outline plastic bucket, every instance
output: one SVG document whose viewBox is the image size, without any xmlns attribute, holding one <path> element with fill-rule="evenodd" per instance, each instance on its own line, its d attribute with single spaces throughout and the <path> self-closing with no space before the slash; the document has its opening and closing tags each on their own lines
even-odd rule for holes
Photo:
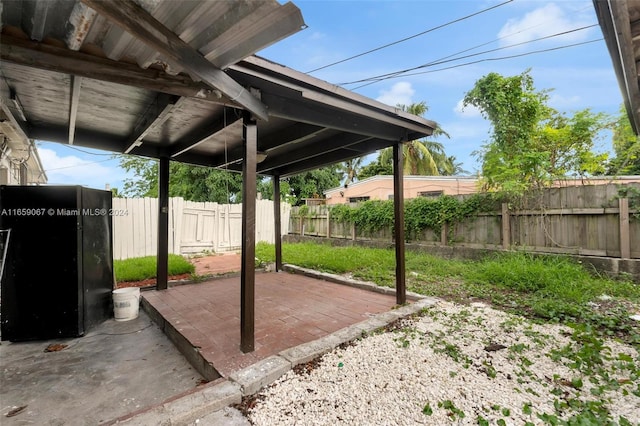
<svg viewBox="0 0 640 426">
<path fill-rule="evenodd" d="M 125 288 L 114 290 L 113 293 L 114 316 L 116 321 L 127 321 L 138 317 L 139 313 L 140 289 L 136 287 L 129 288 Z"/>
</svg>

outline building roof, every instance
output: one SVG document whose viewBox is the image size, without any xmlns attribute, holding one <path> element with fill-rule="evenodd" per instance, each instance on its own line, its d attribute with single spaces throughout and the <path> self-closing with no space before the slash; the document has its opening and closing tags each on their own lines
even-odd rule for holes
<svg viewBox="0 0 640 426">
<path fill-rule="evenodd" d="M 462 176 L 435 176 L 413 175 L 405 175 L 402 180 L 406 181 L 432 182 L 436 183 L 447 182 L 468 182 L 475 183 L 478 181 L 478 177 Z M 351 183 L 347 186 L 352 189 L 369 183 L 378 181 L 381 182 L 393 183 L 393 175 L 377 175 Z M 329 189 L 324 192 L 326 196 L 329 196 L 344 190 L 344 186 Z"/>
<path fill-rule="evenodd" d="M 2 21 L 0 95 L 7 122 L 24 137 L 157 158 L 166 157 L 177 161 L 239 171 L 242 167 L 242 111 L 249 111 L 258 121 L 258 173 L 283 177 L 367 154 L 399 142 L 429 136 L 436 126 L 434 122 L 412 115 L 254 55 L 259 50 L 305 27 L 300 10 L 292 3 L 280 4 L 275 0 L 247 1 L 117 0 L 33 0 L 2 3 Z"/>
<path fill-rule="evenodd" d="M 631 125 L 636 135 L 640 133 L 640 96 L 639 73 L 637 64 L 640 59 L 640 0 L 593 0 L 594 7 L 609 51 Z"/>
</svg>

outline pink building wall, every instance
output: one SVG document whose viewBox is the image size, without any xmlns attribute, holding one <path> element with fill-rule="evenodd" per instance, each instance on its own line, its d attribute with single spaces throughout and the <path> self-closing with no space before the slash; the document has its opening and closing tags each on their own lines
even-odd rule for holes
<svg viewBox="0 0 640 426">
<path fill-rule="evenodd" d="M 404 199 L 417 198 L 422 193 L 426 193 L 430 192 L 435 196 L 440 195 L 435 192 L 440 192 L 445 195 L 454 195 L 475 193 L 478 192 L 478 183 L 477 178 L 444 176 L 404 176 Z M 384 175 L 382 176 L 376 176 L 351 184 L 347 188 L 341 187 L 332 189 L 325 192 L 326 198 L 326 202 L 328 205 L 349 203 L 351 198 L 369 197 L 370 200 L 385 200 L 393 198 L 393 176 Z"/>
<path fill-rule="evenodd" d="M 447 176 L 404 176 L 404 199 L 418 198 L 423 193 L 431 193 L 434 197 L 440 194 L 449 195 L 471 194 L 479 191 L 478 178 Z M 385 200 L 393 198 L 393 176 L 387 175 L 376 176 L 351 184 L 346 188 L 340 187 L 325 191 L 326 204 L 330 205 L 361 201 L 364 201 L 363 196 L 371 200 Z M 600 185 L 614 183 L 619 184 L 640 182 L 640 176 L 608 177 L 604 176 L 592 178 L 569 178 L 557 181 L 553 186 Z"/>
</svg>

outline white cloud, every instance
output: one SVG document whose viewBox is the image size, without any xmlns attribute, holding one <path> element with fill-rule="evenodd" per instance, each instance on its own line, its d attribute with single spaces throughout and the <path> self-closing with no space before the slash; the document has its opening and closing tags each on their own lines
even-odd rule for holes
<svg viewBox="0 0 640 426">
<path fill-rule="evenodd" d="M 549 3 L 544 6 L 530 12 L 520 19 L 510 19 L 502 28 L 498 34 L 501 46 L 511 45 L 526 42 L 543 37 L 589 25 L 591 22 L 583 18 L 581 14 L 574 14 L 568 17 L 563 9 L 554 3 Z M 550 40 L 566 42 L 573 42 L 585 39 L 588 34 L 588 30 L 583 30 L 556 37 Z"/>
<path fill-rule="evenodd" d="M 376 100 L 383 103 L 394 107 L 399 104 L 408 106 L 412 104 L 412 97 L 415 93 L 415 91 L 412 87 L 411 83 L 405 82 L 399 82 L 394 84 L 389 90 L 382 89 Z"/>
<path fill-rule="evenodd" d="M 471 140 L 477 142 L 478 148 L 482 142 L 488 139 L 490 127 L 489 122 L 481 119 L 479 120 L 475 120 L 471 122 L 465 122 L 463 123 L 458 121 L 450 123 L 442 123 L 441 126 L 450 136 L 450 140 L 454 145 L 458 144 L 460 140 Z"/>
<path fill-rule="evenodd" d="M 94 161 L 83 159 L 74 155 L 61 156 L 54 150 L 40 146 L 38 152 L 50 184 L 59 185 L 81 185 L 101 189 L 105 189 L 105 184 L 109 183 L 113 187 L 119 185 L 125 176 L 124 172 L 120 168 L 106 166 L 98 162 L 109 159 L 109 157 L 104 156 L 96 157 Z"/>
<path fill-rule="evenodd" d="M 548 104 L 554 108 L 560 110 L 568 110 L 581 109 L 585 103 L 584 99 L 580 96 L 576 95 L 570 96 L 564 96 L 556 94 L 552 94 L 549 98 Z"/>
<path fill-rule="evenodd" d="M 472 105 L 463 106 L 463 101 L 461 98 L 457 103 L 453 110 L 457 115 L 466 118 L 470 118 L 481 117 L 481 113 L 479 109 Z"/>
</svg>

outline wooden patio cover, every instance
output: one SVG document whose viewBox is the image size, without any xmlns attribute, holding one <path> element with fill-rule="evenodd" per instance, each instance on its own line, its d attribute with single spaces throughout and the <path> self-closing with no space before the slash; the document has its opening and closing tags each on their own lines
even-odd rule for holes
<svg viewBox="0 0 640 426">
<path fill-rule="evenodd" d="M 0 135 L 63 143 L 159 159 L 159 198 L 158 289 L 167 289 L 169 161 L 176 161 L 243 172 L 243 235 L 241 284 L 241 350 L 253 351 L 254 307 L 255 204 L 257 175 L 273 176 L 274 194 L 278 194 L 280 178 L 372 153 L 382 148 L 394 146 L 394 170 L 397 302 L 405 303 L 404 238 L 401 143 L 431 135 L 436 124 L 259 57 L 253 53 L 306 27 L 299 9 L 292 3 L 281 4 L 274 0 L 254 1 L 110 0 L 35 0 L 2 3 L 0 94 Z M 275 200 L 277 269 L 282 268 L 279 199 Z"/>
</svg>

